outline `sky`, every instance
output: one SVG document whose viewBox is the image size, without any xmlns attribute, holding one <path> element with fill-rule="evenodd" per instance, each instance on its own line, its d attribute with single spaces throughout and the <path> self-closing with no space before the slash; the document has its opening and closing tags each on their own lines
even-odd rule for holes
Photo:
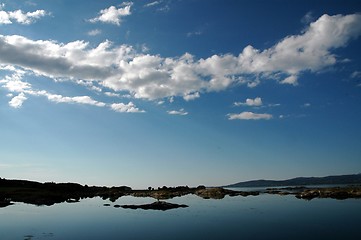
<svg viewBox="0 0 361 240">
<path fill-rule="evenodd" d="M 136 0 L 132 1 L 96 0 L 1 0 L 0 5 L 0 178 L 25 179 L 37 181 L 74 182 L 91 185 L 117 186 L 125 185 L 137 188 L 186 185 L 191 186 L 205 185 L 216 186 L 257 179 L 284 179 L 302 176 L 320 176 L 361 173 L 361 2 L 353 0 L 314 0 L 310 1 L 262 0 Z"/>
</svg>

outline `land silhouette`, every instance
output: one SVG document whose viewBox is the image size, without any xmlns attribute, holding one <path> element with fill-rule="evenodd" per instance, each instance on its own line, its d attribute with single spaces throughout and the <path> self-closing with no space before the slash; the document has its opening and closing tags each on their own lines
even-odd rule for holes
<svg viewBox="0 0 361 240">
<path fill-rule="evenodd" d="M 352 175 L 333 176 L 322 178 L 300 178 L 282 181 L 268 181 L 268 186 L 265 180 L 247 182 L 230 185 L 223 187 L 206 187 L 202 185 L 195 187 L 182 186 L 174 187 L 163 186 L 156 189 L 150 187 L 144 190 L 134 190 L 130 187 L 126 186 L 110 187 L 104 187 L 83 185 L 76 183 L 59 183 L 49 182 L 43 183 L 25 180 L 12 180 L 0 178 L 0 207 L 7 207 L 15 202 L 19 202 L 41 206 L 50 206 L 57 203 L 67 202 L 70 203 L 77 202 L 85 198 L 101 197 L 102 199 L 114 202 L 119 198 L 123 196 L 144 197 L 150 197 L 158 200 L 150 204 L 136 205 L 114 205 L 114 207 L 120 207 L 134 209 L 140 209 L 167 210 L 182 207 L 187 207 L 186 205 L 169 203 L 161 200 L 165 200 L 190 194 L 193 194 L 205 199 L 222 199 L 226 196 L 255 196 L 262 194 L 293 195 L 300 199 L 310 200 L 314 198 L 332 198 L 336 199 L 361 198 L 361 174 Z M 267 188 L 262 190 L 250 191 L 231 190 L 224 187 L 235 187 L 239 186 L 256 187 L 260 187 L 260 183 L 271 188 Z M 333 187 L 318 187 L 300 186 L 302 182 L 305 185 L 323 184 L 332 184 L 350 184 L 348 185 Z M 283 185 L 287 183 L 294 183 L 292 184 Z M 279 187 L 281 186 L 291 186 L 289 187 Z M 275 189 L 274 186 L 280 186 Z M 106 207 L 111 204 L 105 204 Z M 327 182 L 325 179 L 331 180 Z"/>
<path fill-rule="evenodd" d="M 225 187 L 233 188 L 236 187 L 267 187 L 278 186 L 276 187 L 285 186 L 296 186 L 319 185 L 325 185 L 348 184 L 361 184 L 361 173 L 358 174 L 346 175 L 331 176 L 321 177 L 300 177 L 284 180 L 256 180 L 241 182 L 224 186 Z"/>
</svg>

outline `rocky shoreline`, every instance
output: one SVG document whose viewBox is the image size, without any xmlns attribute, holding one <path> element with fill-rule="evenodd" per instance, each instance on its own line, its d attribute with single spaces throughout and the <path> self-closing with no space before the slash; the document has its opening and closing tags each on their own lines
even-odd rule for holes
<svg viewBox="0 0 361 240">
<path fill-rule="evenodd" d="M 357 199 L 361 198 L 361 185 L 353 185 L 355 186 L 332 187 L 296 187 L 274 188 L 268 188 L 265 193 L 271 194 L 286 195 L 295 195 L 296 198 L 301 199 L 307 200 L 311 200 L 315 198 L 330 198 L 334 199 L 341 200 L 352 198 Z"/>
<path fill-rule="evenodd" d="M 241 196 L 245 197 L 250 196 L 257 196 L 261 194 L 293 195 L 299 199 L 310 200 L 316 198 L 330 198 L 342 200 L 349 198 L 361 198 L 361 185 L 357 185 L 341 187 L 319 187 L 315 188 L 309 187 L 295 187 L 269 188 L 264 191 L 238 191 L 217 187 L 207 188 L 203 186 L 192 188 L 187 186 L 173 187 L 162 187 L 157 189 L 149 188 L 146 190 L 133 190 L 129 187 L 124 186 L 116 187 L 102 187 L 82 185 L 74 183 L 42 183 L 29 181 L 0 179 L 0 208 L 9 206 L 15 202 L 19 202 L 37 205 L 39 206 L 43 205 L 48 206 L 58 203 L 66 202 L 70 203 L 77 202 L 81 199 L 87 198 L 100 197 L 105 200 L 108 199 L 112 202 L 123 196 L 144 197 L 150 197 L 159 201 L 151 204 L 141 205 L 125 205 L 120 207 L 134 209 L 145 209 L 166 210 L 181 207 L 185 207 L 185 205 L 175 205 L 158 200 L 165 200 L 190 194 L 193 194 L 205 199 L 222 199 L 226 196 Z"/>
</svg>

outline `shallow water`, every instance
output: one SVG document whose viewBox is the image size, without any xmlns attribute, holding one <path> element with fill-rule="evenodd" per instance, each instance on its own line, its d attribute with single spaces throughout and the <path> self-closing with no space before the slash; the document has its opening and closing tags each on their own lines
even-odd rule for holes
<svg viewBox="0 0 361 240">
<path fill-rule="evenodd" d="M 113 203 L 99 198 L 85 199 L 77 203 L 63 203 L 48 207 L 39 207 L 20 203 L 0 209 L 0 240 L 45 239 L 63 240 L 70 239 L 84 240 L 99 239 L 248 239 L 359 239 L 361 216 L 361 200 L 351 199 L 344 200 L 324 199 L 315 199 L 311 201 L 299 200 L 293 196 L 263 195 L 253 197 L 227 197 L 221 200 L 205 200 L 193 195 L 189 195 L 168 200 L 169 202 L 189 205 L 189 207 L 165 211 L 113 208 L 114 204 L 137 204 L 152 203 L 154 199 L 146 198 L 122 197 Z M 111 203 L 110 207 L 103 206 L 104 203 Z"/>
</svg>

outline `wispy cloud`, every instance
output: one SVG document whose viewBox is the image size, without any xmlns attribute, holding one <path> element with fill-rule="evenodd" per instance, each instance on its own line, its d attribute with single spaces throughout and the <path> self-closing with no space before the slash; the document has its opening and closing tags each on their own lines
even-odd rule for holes
<svg viewBox="0 0 361 240">
<path fill-rule="evenodd" d="M 103 32 L 99 29 L 96 29 L 92 30 L 87 33 L 89 36 L 94 36 L 99 35 Z"/>
<path fill-rule="evenodd" d="M 6 76 L 2 79 L 0 79 L 0 85 L 12 93 L 6 95 L 11 98 L 9 105 L 14 108 L 18 108 L 22 107 L 23 103 L 28 99 L 28 96 L 46 97 L 50 101 L 56 103 L 62 103 L 75 104 L 88 105 L 100 107 L 108 107 L 113 110 L 117 112 L 127 112 L 131 113 L 140 112 L 145 112 L 144 110 L 140 110 L 134 103 L 130 102 L 126 104 L 122 103 L 107 103 L 100 101 L 95 100 L 89 96 L 76 96 L 72 97 L 49 93 L 48 91 L 43 90 L 39 90 L 33 89 L 32 84 L 22 81 L 22 78 L 24 74 L 24 71 L 11 68 L 7 66 L 0 66 L 0 69 L 5 69 L 9 70 L 14 71 L 14 73 Z M 116 97 L 120 97 L 120 95 L 115 93 L 105 92 L 104 94 L 108 96 Z M 13 95 L 17 93 L 18 95 L 15 96 Z"/>
<path fill-rule="evenodd" d="M 314 17 L 312 12 L 310 11 L 306 13 L 301 20 L 302 23 L 307 24 L 308 24 L 314 21 L 315 19 L 315 17 Z"/>
<path fill-rule="evenodd" d="M 147 8 L 156 7 L 156 10 L 160 12 L 168 12 L 170 9 L 170 1 L 158 0 L 160 1 L 154 1 L 143 5 L 143 7 Z"/>
<path fill-rule="evenodd" d="M 355 71 L 351 74 L 351 78 L 361 78 L 361 71 Z"/>
<path fill-rule="evenodd" d="M 119 26 L 121 25 L 122 19 L 123 17 L 131 15 L 131 6 L 134 4 L 131 2 L 124 2 L 121 7 L 118 8 L 114 6 L 110 6 L 109 8 L 104 9 L 100 11 L 97 17 L 90 19 L 89 18 L 89 22 L 96 23 L 96 22 L 100 22 L 118 25 Z"/>
<path fill-rule="evenodd" d="M 192 32 L 188 32 L 187 34 L 187 37 L 198 36 L 203 34 L 203 32 L 201 31 L 196 31 Z"/>
<path fill-rule="evenodd" d="M 182 109 L 176 110 L 167 111 L 168 114 L 173 115 L 179 115 L 183 116 L 188 115 L 188 111 L 187 113 L 182 107 Z"/>
<path fill-rule="evenodd" d="M 151 2 L 149 3 L 144 5 L 144 7 L 152 7 L 160 4 L 162 1 L 153 1 L 155 2 Z"/>
<path fill-rule="evenodd" d="M 271 114 L 261 113 L 261 114 L 250 112 L 241 112 L 243 113 L 235 114 L 229 114 L 227 115 L 229 120 L 268 120 L 272 118 L 273 117 Z"/>
</svg>

